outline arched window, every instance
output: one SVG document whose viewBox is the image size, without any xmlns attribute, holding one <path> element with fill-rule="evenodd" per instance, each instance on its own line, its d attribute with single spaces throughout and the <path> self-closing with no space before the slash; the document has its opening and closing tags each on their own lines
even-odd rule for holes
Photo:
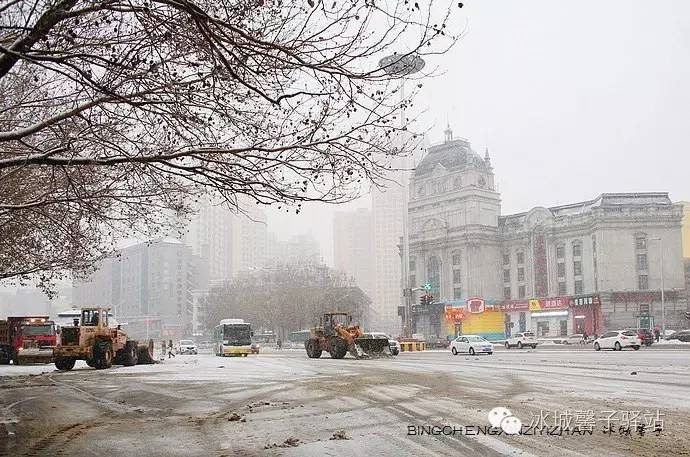
<svg viewBox="0 0 690 457">
<path fill-rule="evenodd" d="M 462 180 L 459 176 L 454 179 L 453 184 L 454 189 L 460 189 L 462 186 Z"/>
<path fill-rule="evenodd" d="M 440 285 L 440 280 L 441 262 L 437 256 L 433 256 L 429 258 L 427 266 L 427 281 L 431 284 L 432 288 L 431 294 L 438 300 L 439 299 Z"/>
</svg>

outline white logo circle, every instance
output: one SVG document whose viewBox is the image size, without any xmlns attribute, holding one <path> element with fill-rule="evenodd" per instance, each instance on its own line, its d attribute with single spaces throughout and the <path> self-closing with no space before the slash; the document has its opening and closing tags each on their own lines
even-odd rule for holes
<svg viewBox="0 0 690 457">
<path fill-rule="evenodd" d="M 488 418 L 491 426 L 496 428 L 500 427 L 503 420 L 507 417 L 512 416 L 512 413 L 507 408 L 501 407 L 494 407 L 489 413 Z"/>
<path fill-rule="evenodd" d="M 507 434 L 512 435 L 518 434 L 521 430 L 522 426 L 522 423 L 520 419 L 514 416 L 508 416 L 503 419 L 500 425 L 502 430 Z"/>
</svg>

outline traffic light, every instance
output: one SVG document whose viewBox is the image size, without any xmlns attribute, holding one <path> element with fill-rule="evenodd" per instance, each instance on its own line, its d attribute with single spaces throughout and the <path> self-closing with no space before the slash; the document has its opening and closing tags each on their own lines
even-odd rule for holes
<svg viewBox="0 0 690 457">
<path fill-rule="evenodd" d="M 685 315 L 686 319 L 690 320 L 690 312 L 685 312 Z"/>
<path fill-rule="evenodd" d="M 420 305 L 424 306 L 429 305 L 433 303 L 433 296 L 430 294 L 425 294 L 420 297 Z"/>
</svg>

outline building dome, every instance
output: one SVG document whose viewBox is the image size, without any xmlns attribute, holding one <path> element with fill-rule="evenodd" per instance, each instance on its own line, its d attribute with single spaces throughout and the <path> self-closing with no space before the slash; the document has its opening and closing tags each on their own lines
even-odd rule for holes
<svg viewBox="0 0 690 457">
<path fill-rule="evenodd" d="M 485 160 L 481 156 L 471 149 L 470 143 L 466 140 L 462 139 L 453 140 L 447 139 L 447 141 L 441 144 L 433 146 L 429 149 L 428 153 L 415 169 L 415 177 L 422 177 L 431 173 L 439 164 L 449 171 L 456 171 L 467 168 L 478 168 L 484 170 L 489 170 Z"/>
</svg>

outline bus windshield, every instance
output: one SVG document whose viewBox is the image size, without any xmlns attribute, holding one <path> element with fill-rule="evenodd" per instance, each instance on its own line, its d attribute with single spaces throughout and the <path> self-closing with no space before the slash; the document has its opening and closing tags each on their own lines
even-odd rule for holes
<svg viewBox="0 0 690 457">
<path fill-rule="evenodd" d="M 224 327 L 224 339 L 229 341 L 229 345 L 247 345 L 251 344 L 251 333 L 249 324 L 243 324 L 235 325 L 225 324 Z"/>
</svg>

